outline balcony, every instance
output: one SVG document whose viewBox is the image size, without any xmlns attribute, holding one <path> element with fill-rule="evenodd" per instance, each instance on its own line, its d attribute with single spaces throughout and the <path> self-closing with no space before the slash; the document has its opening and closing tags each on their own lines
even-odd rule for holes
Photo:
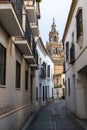
<svg viewBox="0 0 87 130">
<path fill-rule="evenodd" d="M 17 47 L 21 53 L 22 54 L 26 56 L 30 56 L 32 53 L 31 48 L 31 44 L 32 40 L 31 42 L 32 33 L 31 30 L 28 19 L 27 15 L 23 15 L 25 16 L 25 28 L 24 37 L 16 37 L 14 42 Z"/>
<path fill-rule="evenodd" d="M 38 37 L 39 33 L 38 24 L 38 17 L 40 16 L 37 16 L 37 12 L 34 5 L 30 0 L 29 2 L 26 6 L 26 10 L 30 24 L 32 31 L 34 36 Z"/>
<path fill-rule="evenodd" d="M 26 9 L 28 17 L 30 23 L 36 23 L 36 14 L 34 5 L 26 5 Z"/>
<path fill-rule="evenodd" d="M 37 51 L 35 51 L 35 55 L 33 61 L 34 59 L 34 63 L 30 63 L 30 66 L 35 69 L 39 68 L 38 67 L 38 55 Z"/>
<path fill-rule="evenodd" d="M 44 79 L 46 76 L 46 63 L 44 61 L 43 64 L 41 66 L 40 71 L 40 75 L 39 75 L 41 79 Z"/>
<path fill-rule="evenodd" d="M 61 58 L 62 59 L 54 60 L 55 65 L 63 65 L 63 59 Z"/>
<path fill-rule="evenodd" d="M 40 7 L 38 2 L 36 2 L 36 14 L 38 19 L 40 19 L 41 15 L 40 17 Z"/>
<path fill-rule="evenodd" d="M 44 69 L 42 68 L 40 68 L 40 75 L 39 75 L 41 79 L 44 79 L 45 77 L 44 73 Z"/>
<path fill-rule="evenodd" d="M 73 43 L 72 46 L 70 50 L 70 64 L 73 64 L 75 61 L 75 45 Z"/>
<path fill-rule="evenodd" d="M 18 2 L 15 0 L 0 0 L 0 23 L 5 30 L 8 34 L 8 35 L 13 36 L 23 36 L 24 34 L 22 29 L 22 25 L 21 27 L 22 23 L 22 8 L 23 2 L 22 4 L 21 0 L 18 0 Z"/>
<path fill-rule="evenodd" d="M 36 23 L 31 23 L 31 27 L 33 35 L 36 37 L 40 36 L 39 35 L 39 32 L 38 25 L 34 24 Z"/>
<path fill-rule="evenodd" d="M 28 64 L 30 64 L 31 67 L 36 68 L 38 67 L 38 54 L 36 48 L 36 44 L 33 38 L 31 49 L 31 53 L 32 52 L 30 56 L 25 56 L 23 57 L 27 60 Z"/>
</svg>

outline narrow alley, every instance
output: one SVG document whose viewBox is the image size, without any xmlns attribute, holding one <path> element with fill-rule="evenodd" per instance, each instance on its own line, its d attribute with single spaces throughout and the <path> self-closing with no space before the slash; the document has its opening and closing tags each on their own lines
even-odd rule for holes
<svg viewBox="0 0 87 130">
<path fill-rule="evenodd" d="M 54 103 L 53 103 L 49 105 L 48 105 L 40 110 L 37 114 L 32 122 L 27 128 L 26 130 L 84 130 L 84 128 L 82 128 L 82 127 L 75 118 L 65 107 L 65 101 L 63 100 L 55 100 Z"/>
</svg>

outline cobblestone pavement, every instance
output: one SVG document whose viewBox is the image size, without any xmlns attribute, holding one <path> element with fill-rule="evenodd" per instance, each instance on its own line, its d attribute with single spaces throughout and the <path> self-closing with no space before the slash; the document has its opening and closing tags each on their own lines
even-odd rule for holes
<svg viewBox="0 0 87 130">
<path fill-rule="evenodd" d="M 65 101 L 63 100 L 59 100 L 57 101 L 57 100 L 53 102 L 55 103 L 53 103 L 49 105 L 48 105 L 39 111 L 37 115 L 32 122 L 27 128 L 26 130 L 85 130 L 82 127 L 76 120 L 69 111 L 66 110 L 65 105 Z"/>
</svg>

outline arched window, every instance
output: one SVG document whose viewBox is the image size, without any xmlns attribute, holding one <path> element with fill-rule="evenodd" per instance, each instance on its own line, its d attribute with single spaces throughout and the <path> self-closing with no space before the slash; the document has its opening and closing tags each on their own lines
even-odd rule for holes
<svg viewBox="0 0 87 130">
<path fill-rule="evenodd" d="M 56 49 L 56 54 L 58 54 L 58 51 L 56 47 L 55 51 Z"/>
<path fill-rule="evenodd" d="M 55 35 L 54 37 L 54 41 L 56 42 L 57 41 L 57 37 Z"/>
</svg>

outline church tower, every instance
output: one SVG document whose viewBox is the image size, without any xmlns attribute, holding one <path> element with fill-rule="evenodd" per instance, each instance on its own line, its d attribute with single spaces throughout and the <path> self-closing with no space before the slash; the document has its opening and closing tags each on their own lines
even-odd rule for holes
<svg viewBox="0 0 87 130">
<path fill-rule="evenodd" d="M 55 59 L 55 58 L 59 57 L 59 55 L 63 48 L 62 44 L 59 42 L 59 34 L 57 30 L 56 29 L 55 19 L 53 17 L 53 22 L 51 26 L 51 31 L 49 33 L 49 42 L 46 43 L 46 49 L 49 54 L 52 58 L 54 61 Z"/>
<path fill-rule="evenodd" d="M 46 49 L 48 53 L 52 59 L 54 63 L 54 84 L 55 88 L 61 87 L 61 89 L 63 85 L 62 84 L 63 67 L 63 63 L 64 55 L 63 46 L 61 42 L 59 40 L 59 34 L 57 30 L 56 29 L 55 19 L 53 17 L 53 22 L 51 26 L 51 31 L 49 33 L 49 42 L 46 43 Z M 57 94 L 58 90 L 58 89 L 55 89 Z"/>
</svg>

